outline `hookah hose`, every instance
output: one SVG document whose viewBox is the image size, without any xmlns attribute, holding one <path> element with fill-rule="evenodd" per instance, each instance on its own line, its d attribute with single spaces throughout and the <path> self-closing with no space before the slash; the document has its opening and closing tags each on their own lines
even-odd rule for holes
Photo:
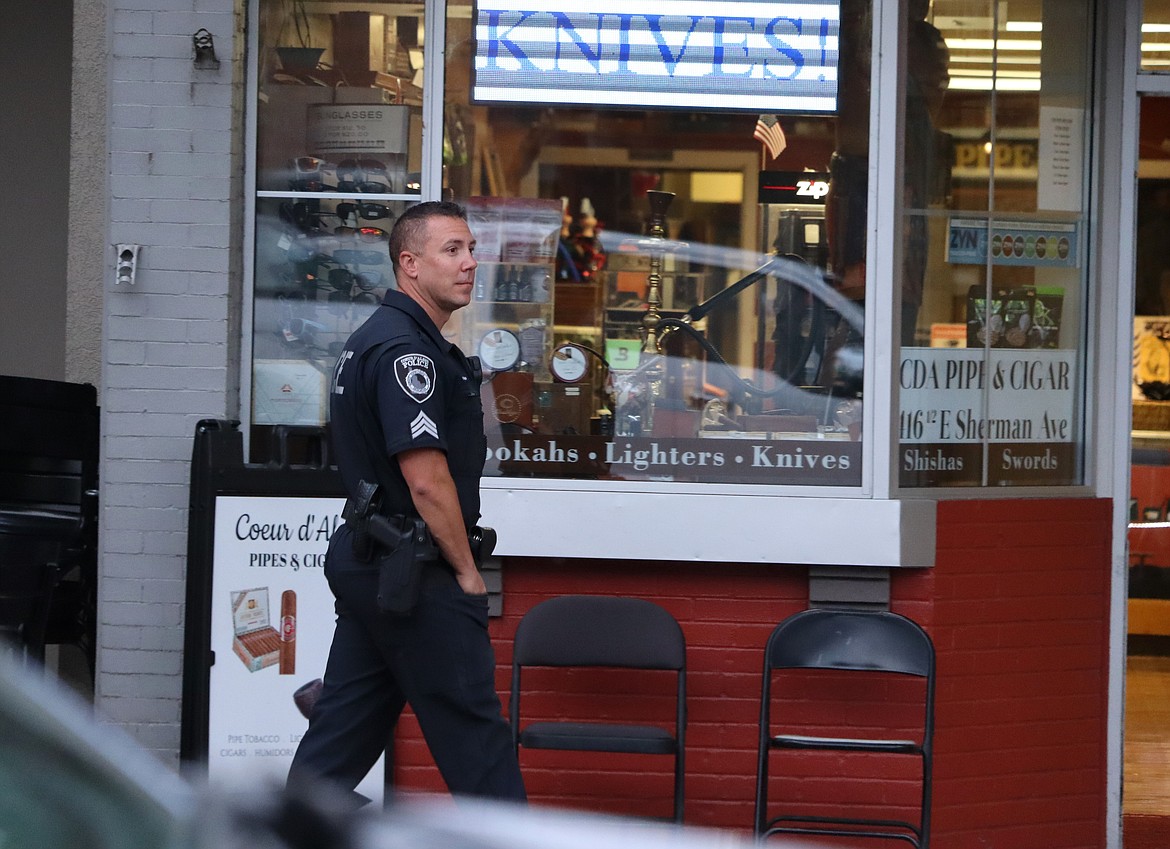
<svg viewBox="0 0 1170 849">
<path fill-rule="evenodd" d="M 693 306 L 681 319 L 669 318 L 660 319 L 658 327 L 667 334 L 674 330 L 682 330 L 699 344 L 706 354 L 724 370 L 745 395 L 751 395 L 761 399 L 773 399 L 790 391 L 793 387 L 792 380 L 803 367 L 821 335 L 825 306 L 819 298 L 814 297 L 810 322 L 810 333 L 803 340 L 798 356 L 794 358 L 791 373 L 777 375 L 781 381 L 781 385 L 771 390 L 762 389 L 740 376 L 715 347 L 692 323 L 704 317 L 721 302 L 732 297 L 778 270 L 781 261 L 798 262 L 802 268 L 807 268 L 807 263 L 796 254 L 781 254 L 773 257 L 762 266 L 700 304 Z M 799 286 L 799 281 L 785 279 L 785 275 L 776 274 L 788 286 Z"/>
<path fill-rule="evenodd" d="M 746 395 L 750 395 L 760 399 L 772 399 L 790 392 L 794 387 L 788 380 L 781 376 L 781 385 L 771 390 L 765 390 L 756 386 L 750 381 L 739 376 L 734 367 L 725 360 L 717 349 L 706 337 L 703 333 L 682 319 L 665 318 L 660 320 L 659 329 L 668 332 L 680 330 L 698 342 L 711 361 L 717 364 L 729 377 L 734 384 Z"/>
</svg>

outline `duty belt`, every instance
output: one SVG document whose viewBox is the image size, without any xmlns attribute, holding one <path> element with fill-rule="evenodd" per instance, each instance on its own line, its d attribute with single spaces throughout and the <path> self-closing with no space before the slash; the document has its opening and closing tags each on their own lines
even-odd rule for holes
<svg viewBox="0 0 1170 849">
<path fill-rule="evenodd" d="M 378 545 L 392 551 L 408 540 L 414 545 L 417 557 L 424 560 L 438 560 L 440 556 L 439 547 L 422 518 L 401 514 L 387 516 L 381 511 L 382 489 L 379 484 L 359 481 L 358 495 L 347 499 L 342 516 L 353 532 L 353 552 L 360 560 L 368 562 L 378 554 Z M 497 538 L 494 529 L 477 525 L 468 532 L 468 540 L 472 555 L 478 563 L 493 553 Z"/>
</svg>

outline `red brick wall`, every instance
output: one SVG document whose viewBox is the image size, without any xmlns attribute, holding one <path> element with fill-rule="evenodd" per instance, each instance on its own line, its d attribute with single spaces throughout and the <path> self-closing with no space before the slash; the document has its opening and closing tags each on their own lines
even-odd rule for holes
<svg viewBox="0 0 1170 849">
<path fill-rule="evenodd" d="M 948 502 L 939 505 L 937 562 L 933 569 L 894 572 L 891 607 L 923 624 L 937 643 L 938 671 L 933 846 L 939 849 L 1103 846 L 1110 511 L 1106 500 L 1071 499 Z M 621 594 L 655 599 L 679 619 L 688 642 L 687 823 L 747 830 L 752 822 L 762 646 L 777 620 L 807 606 L 807 571 L 804 567 L 547 559 L 508 561 L 505 567 L 505 615 L 491 624 L 499 666 L 497 681 L 506 708 L 510 674 L 511 638 L 521 615 L 544 597 L 575 593 Z M 669 813 L 670 765 L 667 759 L 525 751 L 521 761 L 534 804 L 664 816 Z M 669 715 L 672 682 L 644 680 L 620 682 L 599 711 L 617 721 L 653 710 Z M 411 718 L 401 728 L 396 779 L 407 789 L 443 789 Z M 899 802 L 914 795 L 904 771 L 893 769 L 859 794 L 869 802 Z M 553 715 L 560 710 L 547 692 L 567 685 L 532 678 L 526 684 L 525 715 Z M 837 785 L 816 774 L 772 791 L 795 795 Z M 578 675 L 567 686 L 585 688 L 590 682 Z"/>
<path fill-rule="evenodd" d="M 939 679 L 936 745 L 935 848 L 1098 847 L 1105 845 L 1105 768 L 1111 504 L 1105 500 L 1045 500 L 940 503 L 937 568 L 895 584 L 895 598 L 918 598 L 909 615 L 922 611 L 937 646 Z"/>
</svg>

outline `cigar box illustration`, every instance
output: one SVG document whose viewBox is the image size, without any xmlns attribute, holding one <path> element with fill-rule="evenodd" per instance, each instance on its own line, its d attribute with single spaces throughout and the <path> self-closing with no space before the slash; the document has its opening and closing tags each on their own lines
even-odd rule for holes
<svg viewBox="0 0 1170 849">
<path fill-rule="evenodd" d="M 231 598 L 234 633 L 232 645 L 235 653 L 250 671 L 254 672 L 277 663 L 280 656 L 281 642 L 280 635 L 271 623 L 268 587 L 231 592 Z"/>
</svg>

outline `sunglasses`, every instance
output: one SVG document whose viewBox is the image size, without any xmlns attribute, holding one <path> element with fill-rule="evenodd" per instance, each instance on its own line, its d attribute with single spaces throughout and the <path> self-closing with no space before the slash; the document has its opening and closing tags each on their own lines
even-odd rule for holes
<svg viewBox="0 0 1170 849">
<path fill-rule="evenodd" d="M 322 179 L 291 179 L 289 183 L 290 190 L 294 191 L 311 192 L 315 192 L 338 191 L 338 187 L 328 185 Z"/>
<path fill-rule="evenodd" d="M 350 250 L 335 250 L 332 255 L 333 261 L 343 265 L 381 265 L 389 259 L 387 254 L 376 251 Z"/>
<path fill-rule="evenodd" d="M 315 261 L 323 257 L 318 245 L 317 239 L 310 235 L 298 234 L 286 247 L 287 258 L 293 262 Z"/>
<path fill-rule="evenodd" d="M 387 174 L 385 164 L 379 160 L 370 158 L 361 158 L 359 159 L 345 159 L 338 162 L 336 168 L 339 178 L 343 173 L 351 178 L 359 172 L 366 174 L 383 175 Z"/>
<path fill-rule="evenodd" d="M 359 217 L 365 220 L 378 220 L 394 217 L 390 207 L 384 204 L 372 202 L 344 202 L 338 204 L 336 208 L 337 214 L 342 220 Z"/>
<path fill-rule="evenodd" d="M 392 193 L 391 182 L 384 163 L 377 159 L 362 158 L 341 160 L 336 167 L 338 182 L 338 191 L 366 193 Z"/>
<path fill-rule="evenodd" d="M 353 273 L 345 268 L 334 268 L 329 270 L 327 279 L 330 286 L 339 292 L 347 292 L 353 287 Z"/>
<path fill-rule="evenodd" d="M 308 174 L 318 173 L 329 167 L 326 161 L 317 157 L 307 156 L 302 156 L 290 160 L 291 167 L 294 172 Z"/>
<path fill-rule="evenodd" d="M 362 292 L 368 292 L 380 287 L 383 283 L 383 274 L 379 271 L 373 271 L 371 272 L 355 272 L 354 277 L 354 282 Z"/>
<path fill-rule="evenodd" d="M 368 292 L 378 287 L 382 283 L 383 275 L 379 272 L 353 272 L 345 268 L 337 268 L 329 270 L 328 281 L 330 286 L 339 292 L 348 292 L 356 285 L 362 292 Z"/>
<path fill-rule="evenodd" d="M 389 235 L 386 231 L 380 228 L 367 226 L 359 227 L 340 226 L 334 229 L 333 235 L 341 237 L 351 237 L 363 242 L 375 242 L 388 241 Z"/>
<path fill-rule="evenodd" d="M 339 180 L 336 189 L 338 192 L 388 194 L 394 192 L 388 183 L 366 180 L 359 181 L 345 180 Z"/>
<path fill-rule="evenodd" d="M 316 200 L 308 200 L 310 201 L 284 202 L 280 205 L 279 214 L 281 220 L 296 227 L 301 230 L 319 232 L 322 224 L 321 217 L 334 215 L 334 213 L 320 211 L 320 202 Z"/>
</svg>

